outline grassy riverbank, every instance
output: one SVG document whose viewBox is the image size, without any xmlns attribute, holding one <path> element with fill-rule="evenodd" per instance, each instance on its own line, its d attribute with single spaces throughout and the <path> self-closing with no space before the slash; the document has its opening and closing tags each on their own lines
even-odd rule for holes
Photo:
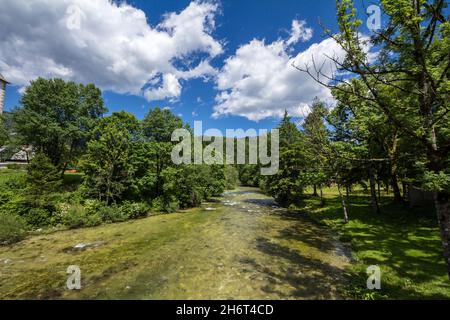
<svg viewBox="0 0 450 320">
<path fill-rule="evenodd" d="M 371 210 L 369 196 L 362 194 L 354 194 L 350 196 L 350 220 L 348 224 L 343 224 L 341 204 L 335 189 L 325 189 L 326 205 L 321 208 L 318 199 L 310 197 L 305 202 L 307 206 L 304 211 L 315 220 L 326 225 L 336 232 L 340 234 L 340 240 L 351 245 L 354 262 L 349 268 L 352 275 L 352 284 L 347 290 L 350 297 L 358 298 L 419 299 L 450 299 L 450 282 L 446 273 L 437 223 L 433 207 L 411 208 L 400 205 L 393 205 L 391 197 L 382 197 L 380 215 L 374 215 Z M 367 279 L 366 268 L 370 265 L 379 265 L 382 273 L 381 290 L 375 291 L 363 289 Z"/>
</svg>

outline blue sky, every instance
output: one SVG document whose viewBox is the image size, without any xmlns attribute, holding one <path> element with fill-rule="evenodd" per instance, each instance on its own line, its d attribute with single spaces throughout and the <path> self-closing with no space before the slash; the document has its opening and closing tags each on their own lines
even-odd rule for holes
<svg viewBox="0 0 450 320">
<path fill-rule="evenodd" d="M 224 131 L 228 128 L 264 128 L 269 129 L 277 125 L 281 109 L 304 110 L 302 106 L 310 102 L 311 84 L 303 86 L 307 78 L 299 78 L 289 70 L 285 71 L 287 75 L 280 78 L 280 89 L 289 92 L 297 92 L 284 101 L 282 97 L 267 96 L 272 105 L 261 102 L 268 91 L 261 82 L 267 81 L 267 71 L 273 62 L 268 58 L 262 58 L 258 64 L 261 75 L 252 66 L 238 81 L 248 81 L 246 93 L 240 92 L 241 88 L 233 85 L 233 72 L 225 72 L 227 60 L 236 57 L 238 49 L 247 45 L 249 49 L 263 51 L 280 41 L 284 41 L 280 54 L 286 59 L 294 59 L 304 52 L 322 43 L 321 49 L 310 51 L 320 55 L 328 47 L 319 22 L 336 32 L 335 1 L 329 0 L 308 1 L 304 0 L 285 0 L 281 1 L 261 0 L 247 0 L 245 1 L 222 1 L 210 2 L 216 6 L 210 17 L 214 22 L 214 26 L 205 31 L 222 50 L 219 54 L 213 53 L 211 48 L 199 43 L 198 50 L 186 51 L 173 58 L 173 66 L 186 71 L 185 61 L 191 61 L 191 67 L 204 59 L 214 71 L 205 72 L 207 80 L 202 77 L 177 78 L 181 90 L 173 96 L 160 99 L 154 98 L 150 99 L 144 95 L 120 86 L 120 80 L 106 84 L 102 87 L 105 102 L 110 111 L 126 110 L 135 114 L 138 118 L 142 118 L 149 109 L 157 106 L 170 108 L 175 114 L 179 114 L 187 123 L 193 125 L 194 120 L 203 120 L 203 128 L 217 128 Z M 27 30 L 20 30 L 13 36 L 23 38 L 25 47 L 29 52 L 27 59 L 36 59 L 28 70 L 11 57 L 19 49 L 3 50 L 6 46 L 11 47 L 12 36 L 0 38 L 0 71 L 8 79 L 12 78 L 13 85 L 6 88 L 6 109 L 8 110 L 19 103 L 20 95 L 19 91 L 29 79 L 38 74 L 46 77 L 57 76 L 61 74 L 60 68 L 66 67 L 70 70 L 64 78 L 77 81 L 97 83 L 96 74 L 82 73 L 67 58 L 67 54 L 56 49 L 49 49 L 46 56 L 39 57 L 43 53 L 32 47 L 40 46 L 39 41 L 45 46 L 50 41 L 49 48 L 65 47 L 66 43 L 59 43 L 49 38 L 36 39 L 36 34 L 29 35 Z M 144 13 L 150 29 L 167 20 L 167 13 L 181 13 L 189 7 L 192 1 L 147 1 L 135 0 L 127 2 L 128 7 Z M 312 36 L 286 45 L 293 33 L 292 25 L 294 20 L 305 24 L 301 27 L 312 30 Z M 214 116 L 218 104 L 217 97 L 220 92 L 236 92 L 234 100 L 227 98 L 225 106 L 219 114 Z M 146 57 L 140 53 L 135 56 L 131 55 L 117 56 L 118 61 L 133 60 Z M 84 23 L 91 18 L 90 12 L 81 0 L 79 4 L 84 16 Z M 356 1 L 361 15 L 365 15 L 363 9 L 375 1 Z M 20 6 L 10 6 L 10 14 L 22 15 Z M 41 28 L 38 16 L 30 16 L 31 23 Z M 264 115 L 253 115 L 251 108 L 265 110 Z M 218 79 L 228 83 L 228 87 L 218 88 Z M 165 71 L 161 71 L 158 85 L 162 87 Z M 247 65 L 246 60 L 242 57 L 233 61 Z M 320 95 L 328 96 L 322 89 L 315 88 Z M 74 54 L 79 46 L 71 47 L 70 54 Z M 0 14 L 0 22 L 5 25 L 5 16 Z M 239 105 L 250 104 L 242 112 Z M 108 33 L 99 35 L 101 40 L 107 38 Z M 108 7 L 113 18 L 115 8 Z M 189 33 L 183 32 L 183 38 L 190 38 Z M 62 14 L 67 14 L 66 8 L 60 7 Z M 108 55 L 102 50 L 93 53 Z M 53 64 L 57 64 L 59 68 L 56 72 Z M 260 42 L 249 45 L 255 39 Z M 255 53 L 255 58 L 259 56 L 257 51 L 250 51 Z M 92 29 L 89 33 L 90 37 L 94 36 Z M 124 74 L 117 72 L 117 78 Z M 17 32 L 11 27 L 11 33 Z M 125 22 L 117 21 L 118 25 Z M 191 42 L 196 42 L 194 36 Z"/>
</svg>

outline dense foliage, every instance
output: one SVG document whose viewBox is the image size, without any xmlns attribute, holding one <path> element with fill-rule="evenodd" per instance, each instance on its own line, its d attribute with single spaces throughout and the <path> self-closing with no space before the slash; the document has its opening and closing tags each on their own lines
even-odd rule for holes
<svg viewBox="0 0 450 320">
<path fill-rule="evenodd" d="M 8 123 L 2 120 L 1 140 L 21 148 L 24 144 L 33 146 L 32 159 L 25 170 L 3 171 L 0 181 L 0 218 L 3 225 L 0 231 L 0 242 L 11 242 L 20 240 L 28 228 L 54 227 L 63 226 L 75 228 L 144 217 L 153 212 L 163 211 L 168 212 L 199 205 L 203 200 L 219 195 L 227 188 L 234 188 L 237 182 L 237 171 L 233 166 L 217 165 L 174 165 L 171 160 L 171 152 L 174 144 L 171 140 L 172 131 L 178 128 L 189 128 L 181 119 L 165 109 L 156 108 L 151 110 L 141 122 L 133 115 L 123 111 L 104 116 L 105 109 L 100 90 L 92 85 L 83 86 L 57 79 L 50 80 L 38 79 L 27 87 L 21 100 L 22 105 L 8 115 Z M 73 173 L 65 172 L 68 166 L 79 172 Z"/>
</svg>

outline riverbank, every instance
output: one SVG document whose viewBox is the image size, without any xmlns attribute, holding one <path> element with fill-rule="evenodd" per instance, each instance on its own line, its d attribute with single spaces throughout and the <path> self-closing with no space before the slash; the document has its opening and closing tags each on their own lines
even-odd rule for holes
<svg viewBox="0 0 450 320">
<path fill-rule="evenodd" d="M 347 290 L 349 298 L 364 299 L 450 299 L 450 283 L 446 271 L 435 211 L 433 207 L 417 207 L 411 208 L 406 205 L 392 203 L 392 197 L 382 195 L 380 203 L 381 213 L 374 216 L 370 206 L 370 197 L 362 192 L 351 194 L 348 200 L 349 208 L 349 224 L 344 224 L 341 204 L 336 188 L 326 188 L 324 192 L 326 200 L 325 206 L 320 207 L 320 200 L 316 197 L 306 197 L 304 202 L 305 208 L 298 213 L 305 214 L 330 229 L 339 236 L 340 241 L 347 244 L 352 250 L 353 263 L 348 268 L 352 280 Z M 371 265 L 378 265 L 381 270 L 381 290 L 367 290 L 365 286 L 367 279 L 366 268 Z"/>
</svg>

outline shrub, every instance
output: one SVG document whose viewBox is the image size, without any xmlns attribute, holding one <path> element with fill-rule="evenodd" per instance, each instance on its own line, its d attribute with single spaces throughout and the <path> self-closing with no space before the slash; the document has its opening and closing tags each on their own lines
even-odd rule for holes
<svg viewBox="0 0 450 320">
<path fill-rule="evenodd" d="M 23 189 L 26 185 L 26 172 L 24 171 L 10 170 L 2 170 L 0 176 L 0 185 L 4 185 L 8 187 L 10 189 Z"/>
<path fill-rule="evenodd" d="M 33 226 L 36 227 L 40 227 L 50 225 L 52 224 L 52 215 L 50 212 L 43 208 L 30 208 L 27 213 L 23 215 L 23 216 L 28 224 Z"/>
<path fill-rule="evenodd" d="M 123 214 L 116 206 L 108 206 L 103 202 L 93 199 L 89 199 L 84 202 L 84 207 L 88 215 L 93 217 L 97 217 L 103 222 L 119 222 L 124 221 L 129 218 Z"/>
<path fill-rule="evenodd" d="M 25 177 L 25 173 L 16 171 L 4 170 L 0 170 L 0 210 L 15 213 L 15 207 L 19 206 L 23 200 L 23 190 L 26 186 Z"/>
<path fill-rule="evenodd" d="M 62 219 L 63 224 L 71 228 L 89 227 L 98 225 L 104 222 L 109 223 L 122 222 L 127 220 L 146 216 L 149 211 L 149 206 L 144 203 L 139 203 L 125 202 L 122 206 L 110 205 L 108 206 L 99 200 L 89 199 L 84 202 L 84 205 L 78 204 L 73 205 L 65 204 L 61 204 L 59 208 L 60 215 Z"/>
<path fill-rule="evenodd" d="M 75 206 L 70 206 L 64 214 L 63 213 L 62 220 L 63 224 L 71 228 L 78 228 L 83 226 L 85 222 L 86 218 L 86 213 L 84 207 L 80 205 L 73 205 Z"/>
<path fill-rule="evenodd" d="M 62 212 L 62 223 L 72 229 L 86 227 L 94 227 L 102 224 L 102 216 L 98 213 L 89 212 L 87 209 L 80 204 L 73 204 L 65 208 L 66 212 Z"/>
<path fill-rule="evenodd" d="M 63 224 L 71 228 L 91 227 L 99 225 L 102 223 L 102 219 L 101 215 L 97 213 L 89 214 L 85 208 L 81 204 L 77 204 L 69 207 L 66 213 L 62 216 L 62 220 Z"/>
<path fill-rule="evenodd" d="M 228 190 L 232 190 L 236 188 L 238 181 L 238 173 L 237 169 L 234 166 L 230 165 L 226 165 L 225 168 L 226 188 Z"/>
<path fill-rule="evenodd" d="M 98 214 L 91 214 L 86 216 L 85 225 L 85 226 L 90 227 L 98 226 L 99 225 L 103 223 L 101 215 L 97 213 Z"/>
<path fill-rule="evenodd" d="M 173 197 L 158 197 L 152 200 L 152 210 L 159 211 L 167 212 L 169 213 L 177 211 L 180 207 L 180 205 L 177 199 Z"/>
<path fill-rule="evenodd" d="M 129 217 L 126 212 L 123 212 L 119 207 L 115 206 L 104 206 L 100 208 L 98 213 L 103 221 L 106 222 L 121 222 L 125 221 L 129 219 Z"/>
<path fill-rule="evenodd" d="M 84 175 L 80 173 L 74 172 L 68 172 L 66 171 L 63 177 L 63 181 L 64 185 L 80 185 L 83 181 Z"/>
<path fill-rule="evenodd" d="M 21 240 L 25 237 L 27 230 L 27 225 L 25 220 L 21 217 L 17 215 L 10 214 L 2 212 L 0 212 L 0 244 L 8 244 L 16 242 Z"/>
<path fill-rule="evenodd" d="M 50 162 L 49 158 L 42 153 L 37 153 L 34 157 L 30 163 L 27 168 L 27 174 L 28 194 L 35 196 L 39 196 L 43 194 L 47 194 L 58 191 L 61 186 L 62 179 L 60 174 L 54 165 Z"/>
<path fill-rule="evenodd" d="M 132 202 L 125 202 L 120 208 L 120 209 L 124 215 L 128 217 L 130 219 L 135 219 L 143 217 L 146 217 L 150 209 L 148 205 L 144 203 L 140 202 L 136 203 Z"/>
<path fill-rule="evenodd" d="M 84 208 L 88 214 L 94 214 L 98 213 L 101 208 L 105 206 L 105 204 L 98 200 L 94 199 L 88 199 L 84 201 Z"/>
<path fill-rule="evenodd" d="M 23 200 L 16 204 L 17 212 L 26 219 L 29 224 L 35 227 L 54 226 L 61 223 L 61 204 L 65 202 L 64 194 L 58 193 L 53 193 L 51 194 L 44 194 L 38 197 L 30 196 L 25 196 Z"/>
<path fill-rule="evenodd" d="M 14 192 L 13 190 L 0 190 L 0 211 L 21 216 L 26 215 L 29 210 L 28 204 L 25 200 L 23 195 L 18 192 Z"/>
</svg>

